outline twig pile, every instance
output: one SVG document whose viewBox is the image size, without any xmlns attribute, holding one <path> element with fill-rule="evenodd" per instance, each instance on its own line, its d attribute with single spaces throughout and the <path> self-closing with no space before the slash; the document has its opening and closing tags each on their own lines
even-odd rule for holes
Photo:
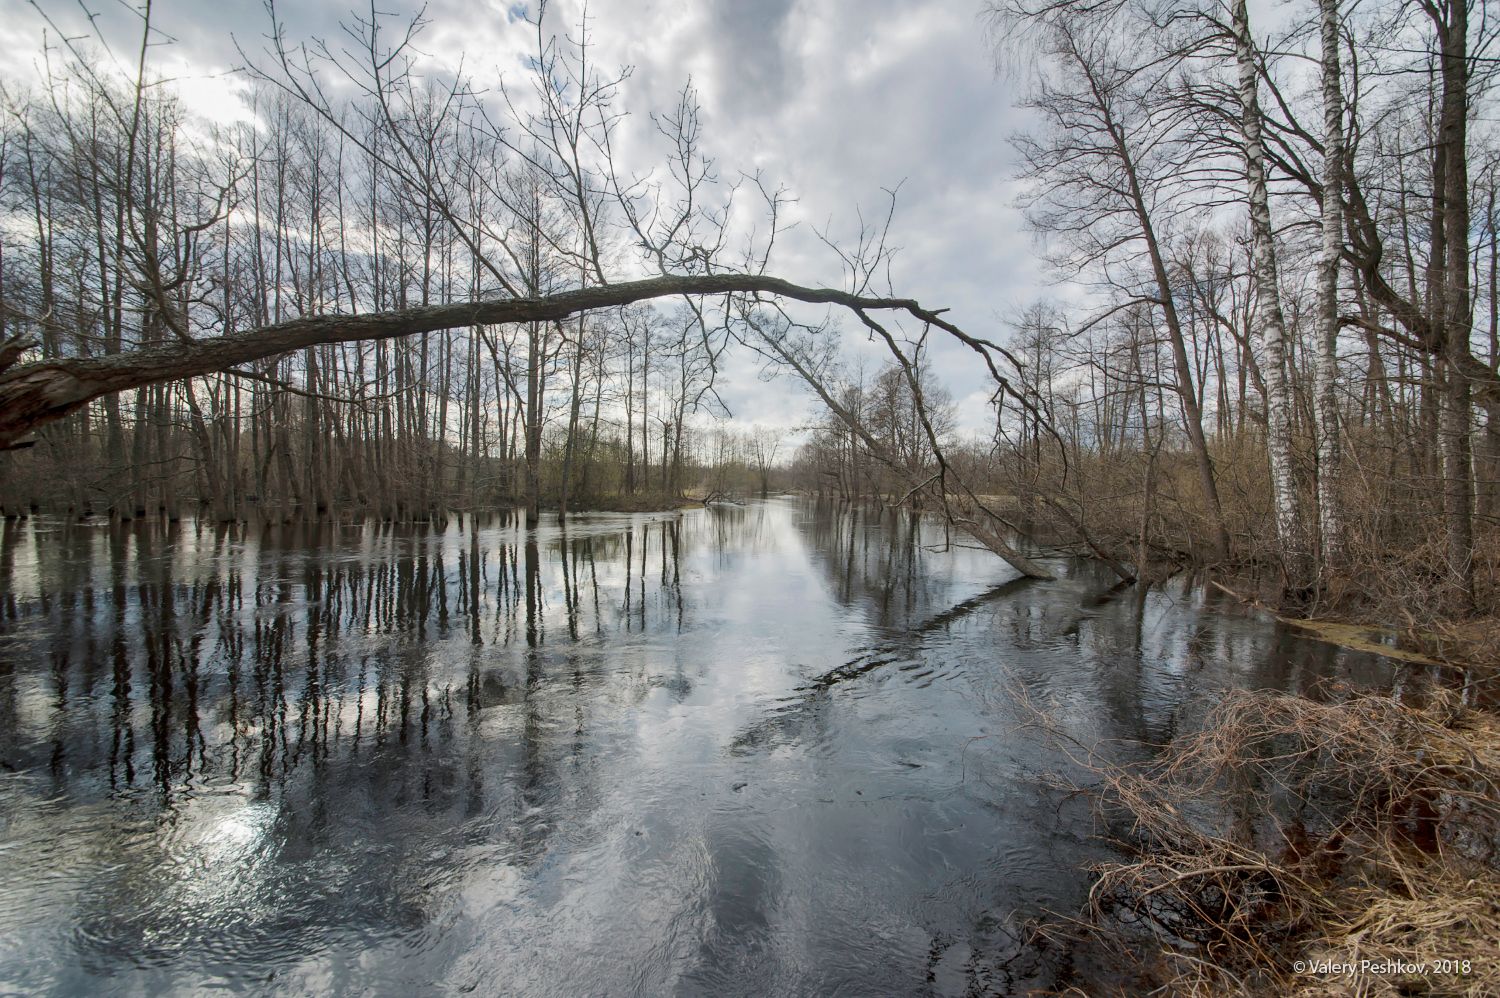
<svg viewBox="0 0 1500 998">
<path fill-rule="evenodd" d="M 1236 691 L 1225 694 L 1196 734 L 1177 740 L 1153 761 L 1135 766 L 1086 763 L 1102 780 L 1105 817 L 1124 818 L 1133 859 L 1100 867 L 1089 901 L 1091 930 L 1131 953 L 1146 974 L 1177 994 L 1413 994 L 1500 995 L 1500 720 L 1463 706 L 1452 692 L 1435 691 L 1416 707 L 1388 696 L 1354 695 L 1329 704 L 1280 693 Z"/>
</svg>

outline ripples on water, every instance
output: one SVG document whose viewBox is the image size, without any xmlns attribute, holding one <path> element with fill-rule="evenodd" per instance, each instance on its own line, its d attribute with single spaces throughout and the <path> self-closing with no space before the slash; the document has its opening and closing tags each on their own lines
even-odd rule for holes
<svg viewBox="0 0 1500 998">
<path fill-rule="evenodd" d="M 1089 564 L 1061 563 L 1058 582 L 1020 580 L 998 559 L 913 516 L 775 500 L 668 515 L 592 515 L 529 532 L 505 521 L 435 530 L 391 526 L 250 528 L 5 522 L 0 546 L 0 992 L 77 994 L 189 992 L 217 987 L 254 993 L 758 994 L 987 994 L 1089 978 L 1067 953 L 1025 943 L 1024 920 L 1045 910 L 1076 911 L 1087 885 L 1080 866 L 1099 855 L 1084 811 L 1062 807 L 1041 780 L 1062 758 L 1016 730 L 1020 689 L 1083 739 L 1166 740 L 1204 689 L 1227 684 L 1305 690 L 1321 676 L 1388 682 L 1384 663 L 1302 639 L 1186 587 L 1121 591 Z"/>
</svg>

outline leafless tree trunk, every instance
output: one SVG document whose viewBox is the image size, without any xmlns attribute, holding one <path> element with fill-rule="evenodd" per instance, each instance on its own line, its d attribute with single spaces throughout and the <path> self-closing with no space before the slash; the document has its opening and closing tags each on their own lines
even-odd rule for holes
<svg viewBox="0 0 1500 998">
<path fill-rule="evenodd" d="M 1253 257 L 1253 268 L 1264 358 L 1262 368 L 1267 390 L 1267 438 L 1277 526 L 1290 587 L 1297 590 L 1308 583 L 1308 548 L 1293 469 L 1290 420 L 1291 400 L 1287 385 L 1286 339 L 1266 183 L 1262 117 L 1258 95 L 1259 75 L 1245 0 L 1235 0 L 1232 13 L 1238 76 Z"/>
<path fill-rule="evenodd" d="M 1343 253 L 1343 179 L 1345 152 L 1343 129 L 1344 108 L 1339 49 L 1341 43 L 1338 0 L 1319 0 L 1322 95 L 1324 123 L 1321 220 L 1322 240 L 1318 274 L 1318 319 L 1315 402 L 1318 428 L 1317 502 L 1322 565 L 1326 567 L 1342 559 L 1343 517 L 1340 506 L 1341 448 L 1338 403 L 1339 272 Z"/>
</svg>

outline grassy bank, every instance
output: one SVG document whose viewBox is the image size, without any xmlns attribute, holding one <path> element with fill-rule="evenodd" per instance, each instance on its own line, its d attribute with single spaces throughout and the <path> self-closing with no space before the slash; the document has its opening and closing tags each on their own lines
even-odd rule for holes
<svg viewBox="0 0 1500 998">
<path fill-rule="evenodd" d="M 1343 691 L 1321 702 L 1283 693 L 1236 691 L 1223 695 L 1191 735 L 1177 739 L 1148 763 L 1120 766 L 1085 758 L 1101 813 L 1127 858 L 1099 867 L 1080 930 L 1131 968 L 1122 993 L 1229 995 L 1500 995 L 1500 716 L 1471 706 L 1473 683 L 1468 697 L 1442 687 L 1399 698 Z"/>
</svg>

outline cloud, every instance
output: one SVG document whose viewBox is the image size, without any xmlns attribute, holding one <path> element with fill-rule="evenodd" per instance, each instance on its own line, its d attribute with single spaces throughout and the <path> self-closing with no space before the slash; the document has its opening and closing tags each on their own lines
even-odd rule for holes
<svg viewBox="0 0 1500 998">
<path fill-rule="evenodd" d="M 1003 335 L 997 317 L 1042 293 L 1043 271 L 1014 203 L 1013 160 L 1007 138 L 1024 120 L 996 75 L 976 6 L 943 2 L 715 2 L 683 4 L 628 0 L 592 7 L 600 49 L 636 67 L 632 94 L 661 107 L 690 75 L 704 104 L 708 143 L 725 169 L 758 169 L 796 194 L 799 228 L 786 240 L 776 270 L 801 281 L 839 282 L 837 262 L 815 237 L 814 228 L 847 238 L 857 229 L 857 208 L 870 217 L 884 210 L 884 189 L 901 186 L 893 240 L 900 248 L 893 274 L 898 292 L 950 310 L 954 321 L 978 334 Z M 972 353 L 955 343 L 934 340 L 930 353 L 938 375 L 961 401 L 961 426 L 980 432 L 993 424 L 986 407 L 988 378 Z M 727 367 L 725 396 L 736 413 L 768 411 L 768 388 L 753 379 L 760 365 L 748 360 Z M 862 334 L 849 334 L 849 351 L 875 369 L 884 349 L 867 345 Z M 776 385 L 786 402 L 802 397 L 795 385 Z"/>
<path fill-rule="evenodd" d="M 785 240 L 774 270 L 802 283 L 840 283 L 838 261 L 817 240 L 815 228 L 847 237 L 857 227 L 856 210 L 881 214 L 887 189 L 901 185 L 893 241 L 900 249 L 892 275 L 898 292 L 950 311 L 949 318 L 977 335 L 1004 336 L 998 317 L 1044 293 L 1043 270 L 1014 203 L 1013 154 L 1006 139 L 1024 120 L 994 69 L 977 3 L 928 0 L 594 0 L 587 27 L 599 65 L 634 67 L 622 94 L 631 116 L 622 127 L 621 143 L 632 168 L 645 169 L 654 145 L 649 112 L 670 107 L 678 90 L 691 78 L 702 102 L 707 144 L 727 180 L 756 170 L 795 193 L 798 227 Z M 181 75 L 215 81 L 194 94 L 201 104 L 230 113 L 235 88 L 219 74 L 241 62 L 230 35 L 252 53 L 262 50 L 268 23 L 258 4 L 231 4 L 208 8 L 182 0 L 157 3 L 157 24 L 176 41 L 157 55 L 185 67 Z M 529 29 L 514 18 L 518 4 L 504 0 L 432 0 L 420 46 L 437 64 L 456 65 L 460 56 L 482 85 L 518 75 Z M 751 420 L 800 422 L 809 408 L 801 389 L 785 380 L 766 385 L 753 358 L 738 357 L 726 366 L 723 394 L 735 413 Z M 934 340 L 929 353 L 937 374 L 960 402 L 960 425 L 972 431 L 988 427 L 988 378 L 972 353 L 956 343 Z M 350 17 L 347 0 L 301 0 L 279 7 L 293 38 L 319 37 L 340 45 L 339 21 Z M 25 11 L 0 30 L 8 55 L 0 73 L 23 74 L 41 39 L 38 17 Z M 576 35 L 582 0 L 552 0 L 548 15 Z M 875 370 L 881 349 L 851 331 L 847 350 Z M 408 17 L 419 8 L 412 2 L 393 0 L 380 8 Z M 126 53 L 132 44 L 127 18 L 111 17 Z"/>
</svg>

